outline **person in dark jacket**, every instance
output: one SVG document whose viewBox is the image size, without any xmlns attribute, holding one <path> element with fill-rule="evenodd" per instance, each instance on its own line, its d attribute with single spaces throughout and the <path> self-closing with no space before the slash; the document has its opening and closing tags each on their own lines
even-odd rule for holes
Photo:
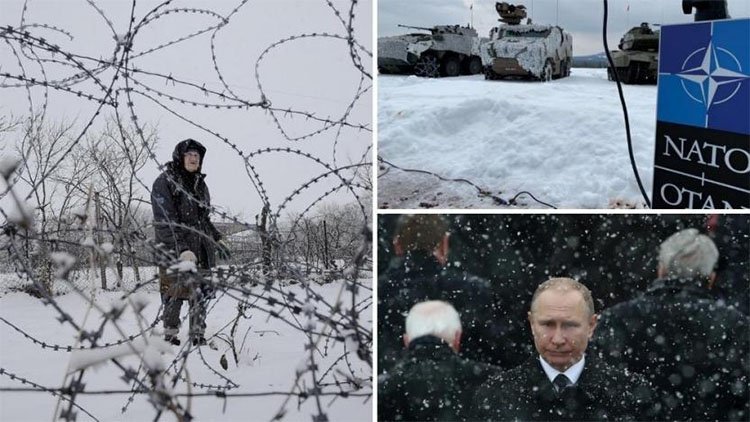
<svg viewBox="0 0 750 422">
<path fill-rule="evenodd" d="M 602 312 L 597 336 L 592 346 L 607 361 L 628 370 L 642 373 L 659 391 L 657 403 L 665 420 L 750 420 L 750 392 L 747 387 L 750 380 L 750 323 L 745 315 L 715 298 L 710 289 L 715 281 L 714 267 L 719 257 L 718 250 L 710 238 L 695 229 L 686 229 L 672 235 L 661 244 L 658 261 L 658 278 L 640 297 L 614 306 Z"/>
<path fill-rule="evenodd" d="M 650 405 L 650 391 L 641 378 L 608 365 L 586 352 L 588 343 L 596 328 L 597 320 L 590 291 L 582 284 L 570 278 L 553 278 L 539 285 L 533 296 L 528 317 L 538 355 L 518 367 L 490 379 L 476 394 L 474 418 L 480 420 L 638 420 L 649 418 L 646 411 Z"/>
<path fill-rule="evenodd" d="M 719 251 L 719 259 L 716 270 L 716 280 L 711 290 L 716 298 L 723 300 L 730 306 L 735 308 L 744 314 L 750 317 L 750 259 L 750 240 L 750 215 L 728 215 L 722 214 L 708 216 L 707 228 Z"/>
<path fill-rule="evenodd" d="M 454 421 L 467 420 L 471 407 L 471 400 L 475 390 L 489 377 L 500 372 L 496 367 L 458 357 L 461 341 L 461 324 L 459 315 L 450 304 L 440 301 L 427 301 L 414 305 L 406 318 L 406 332 L 403 337 L 407 350 L 406 355 L 386 374 L 380 376 L 378 382 L 378 421 Z"/>
<path fill-rule="evenodd" d="M 393 242 L 397 258 L 392 261 L 388 269 L 378 277 L 378 364 L 380 373 L 391 368 L 404 352 L 398 340 L 404 331 L 404 317 L 414 304 L 429 300 L 442 300 L 451 304 L 460 314 L 463 328 L 462 357 L 495 365 L 500 348 L 492 339 L 497 336 L 494 331 L 497 319 L 493 310 L 494 300 L 487 281 L 448 265 L 449 244 L 448 223 L 439 215 L 405 215 L 399 222 Z"/>
<path fill-rule="evenodd" d="M 177 144 L 172 155 L 172 161 L 166 165 L 166 169 L 154 182 L 151 195 L 156 241 L 167 249 L 197 261 L 196 266 L 200 269 L 208 269 L 214 266 L 216 249 L 223 255 L 228 255 L 228 249 L 222 241 L 222 236 L 210 220 L 210 195 L 201 170 L 206 151 L 203 145 L 192 139 L 186 139 Z M 182 303 L 187 296 L 173 293 L 177 290 L 168 288 L 172 280 L 166 275 L 166 268 L 160 265 L 160 277 L 162 284 L 162 300 L 164 305 L 163 320 L 165 331 L 165 339 L 175 345 L 180 345 L 178 335 L 180 322 L 179 316 Z M 190 336 L 195 346 L 207 343 L 204 337 L 207 288 L 190 288 Z M 193 254 L 183 254 L 189 251 Z"/>
</svg>

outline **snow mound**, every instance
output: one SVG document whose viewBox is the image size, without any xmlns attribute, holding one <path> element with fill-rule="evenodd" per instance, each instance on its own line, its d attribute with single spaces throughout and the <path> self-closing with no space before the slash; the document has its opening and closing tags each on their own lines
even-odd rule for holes
<svg viewBox="0 0 750 422">
<path fill-rule="evenodd" d="M 379 153 L 382 158 L 400 167 L 429 171 L 447 178 L 465 178 L 505 200 L 521 191 L 528 191 L 541 200 L 561 208 L 606 208 L 612 199 L 633 203 L 642 201 L 629 161 L 622 113 L 615 84 L 607 80 L 605 69 L 573 69 L 573 76 L 548 83 L 517 81 L 485 81 L 481 75 L 446 79 L 428 79 L 394 76 L 379 76 Z M 462 207 L 490 208 L 498 206 L 490 198 L 478 196 L 476 189 L 460 183 L 440 181 L 434 177 L 392 169 L 379 179 L 379 202 L 387 208 Z M 651 190 L 655 120 L 656 90 L 655 86 L 624 86 L 636 159 L 647 193 Z M 544 208 L 527 196 L 518 199 L 521 206 Z"/>
</svg>

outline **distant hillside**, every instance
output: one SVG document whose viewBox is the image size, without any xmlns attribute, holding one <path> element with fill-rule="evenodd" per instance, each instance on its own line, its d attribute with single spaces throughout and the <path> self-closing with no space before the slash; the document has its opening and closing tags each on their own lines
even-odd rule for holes
<svg viewBox="0 0 750 422">
<path fill-rule="evenodd" d="M 572 67 L 585 68 L 604 68 L 608 67 L 607 58 L 605 52 L 595 54 L 586 56 L 574 56 L 572 62 Z"/>
</svg>

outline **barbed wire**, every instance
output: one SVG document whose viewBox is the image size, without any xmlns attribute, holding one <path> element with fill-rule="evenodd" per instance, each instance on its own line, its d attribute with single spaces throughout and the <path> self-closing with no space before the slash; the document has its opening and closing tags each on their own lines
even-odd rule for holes
<svg viewBox="0 0 750 422">
<path fill-rule="evenodd" d="M 12 287 L 0 285 L 0 297 L 14 290 L 33 293 L 61 326 L 76 332 L 74 345 L 46 339 L 5 313 L 0 320 L 17 339 L 7 343 L 13 347 L 25 341 L 42 351 L 69 355 L 65 377 L 58 386 L 31 380 L 22 370 L 0 367 L 0 378 L 20 383 L 24 387 L 0 386 L 0 393 L 35 392 L 57 398 L 54 419 L 77 421 L 78 412 L 99 421 L 85 396 L 128 395 L 120 409 L 123 414 L 143 395 L 159 420 L 166 412 L 185 422 L 197 417 L 191 399 L 201 397 L 223 400 L 275 396 L 283 399 L 271 419 L 284 419 L 294 398 L 298 407 L 312 401 L 314 421 L 327 421 L 330 406 L 338 400 L 363 398 L 366 404 L 372 395 L 372 289 L 365 283 L 371 263 L 371 121 L 356 121 L 352 114 L 359 105 L 369 109 L 372 84 L 370 48 L 355 35 L 370 36 L 370 19 L 357 20 L 357 11 L 369 12 L 369 2 L 321 0 L 320 5 L 340 27 L 284 36 L 262 47 L 252 69 L 258 96 L 241 95 L 231 82 L 218 50 L 230 25 L 243 25 L 255 6 L 247 0 L 237 1 L 228 12 L 213 4 L 211 8 L 173 7 L 171 0 L 146 5 L 132 0 L 118 22 L 108 5 L 88 0 L 84 3 L 107 28 L 96 37 L 112 37 L 104 53 L 91 53 L 90 39 L 77 40 L 75 28 L 56 22 L 35 22 L 34 2 L 23 1 L 19 24 L 0 27 L 1 52 L 0 91 L 21 90 L 25 99 L 24 114 L 0 118 L 0 137 L 13 135 L 17 160 L 0 159 L 2 233 L 0 245 L 7 257 L 0 264 L 13 269 Z M 154 165 L 187 200 L 240 229 L 256 234 L 264 250 L 244 261 L 199 271 L 189 268 L 168 248 L 153 241 L 149 224 L 138 220 L 138 204 L 146 203 L 151 184 L 140 170 L 147 164 Z M 170 174 L 157 157 L 155 138 L 148 132 L 156 117 L 145 109 L 147 103 L 237 154 L 268 222 L 247 222 L 197 197 Z M 304 107 L 274 106 L 264 75 L 279 72 L 268 60 L 272 53 L 284 55 L 288 46 L 312 39 L 325 41 L 349 56 L 348 68 L 332 62 L 330 72 L 356 74 L 352 93 L 339 115 Z M 179 268 L 187 289 L 208 292 L 198 300 L 205 306 L 208 320 L 228 303 L 237 308 L 236 315 L 207 337 L 208 349 L 190 344 L 172 348 L 161 339 L 162 312 L 157 275 L 132 280 L 122 274 L 126 261 L 134 272 L 141 268 Z M 227 353 L 239 366 L 239 359 L 250 352 L 246 342 L 259 315 L 301 335 L 300 358 L 287 390 L 253 391 L 227 369 Z M 354 249 L 340 253 L 348 261 L 334 272 L 328 266 L 335 259 L 325 252 L 323 269 L 308 261 L 313 233 L 306 230 L 312 215 L 334 195 L 347 195 L 357 211 L 346 229 Z M 295 145 L 254 146 L 223 128 L 198 120 L 193 113 L 211 110 L 267 115 L 281 142 Z M 166 60 L 158 70 L 139 62 L 175 48 L 189 48 L 205 36 L 209 36 L 210 64 L 220 88 L 207 87 L 210 77 L 198 82 L 182 75 L 181 68 Z M 284 166 L 291 158 L 310 163 L 318 170 L 297 175 L 303 180 L 287 193 L 272 192 L 259 163 L 270 161 Z M 49 139 L 62 110 L 55 109 L 52 93 L 82 110 L 71 132 Z M 167 32 L 167 39 L 150 46 L 148 32 L 169 22 L 175 29 L 194 25 L 193 15 L 210 20 L 179 35 Z M 110 270 L 121 293 L 107 305 L 93 274 Z M 122 217 L 105 221 L 99 214 L 98 194 L 108 189 L 118 194 L 110 214 Z M 92 363 L 111 365 L 117 376 L 112 382 L 90 382 Z M 88 178 L 70 172 L 92 146 L 96 169 Z M 127 165 L 114 174 L 101 154 L 118 152 Z M 114 125 L 109 141 L 92 142 L 106 119 Z M 82 299 L 86 309 L 71 309 L 59 299 L 62 293 Z M 313 273 L 322 272 L 334 288 L 324 295 Z M 316 125 L 294 134 L 289 123 L 296 118 Z M 306 149 L 308 144 L 323 143 L 329 156 Z M 171 221 L 173 230 L 197 231 L 192 225 Z M 160 306 L 146 309 L 155 295 Z M 268 330 L 259 330 L 255 339 L 260 341 Z M 223 349 L 219 368 L 213 359 Z M 370 410 L 364 407 L 362 417 L 369 418 Z M 355 160 L 340 161 L 354 152 Z M 216 241 L 199 232 L 210 243 Z"/>
</svg>

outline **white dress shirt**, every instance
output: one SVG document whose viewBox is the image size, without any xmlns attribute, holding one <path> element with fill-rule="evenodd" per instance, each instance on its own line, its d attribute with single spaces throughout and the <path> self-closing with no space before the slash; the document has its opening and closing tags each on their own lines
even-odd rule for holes
<svg viewBox="0 0 750 422">
<path fill-rule="evenodd" d="M 540 354 L 539 359 L 546 375 L 554 385 L 554 380 L 559 374 L 563 374 L 571 381 L 571 385 L 575 385 L 579 379 L 584 367 L 585 361 L 585 355 L 576 363 L 564 372 L 559 371 L 553 367 L 543 359 Z"/>
</svg>

